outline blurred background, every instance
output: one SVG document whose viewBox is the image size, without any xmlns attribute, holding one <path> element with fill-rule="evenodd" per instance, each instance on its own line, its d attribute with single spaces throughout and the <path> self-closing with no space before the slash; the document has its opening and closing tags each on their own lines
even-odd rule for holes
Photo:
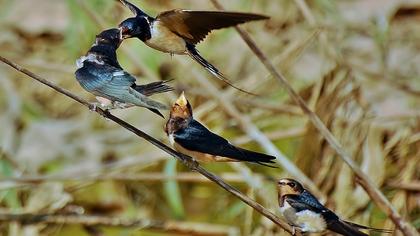
<svg viewBox="0 0 420 236">
<path fill-rule="evenodd" d="M 90 111 L 86 108 L 4 65 L 0 65 L 0 213 L 32 213 L 89 214 L 146 219 L 153 223 L 138 228 L 91 227 L 63 224 L 47 224 L 27 225 L 0 222 L 0 235 L 236 235 L 289 235 L 233 196 L 196 173 L 191 172 L 168 155 L 124 129 Z M 318 115 L 350 154 L 393 204 L 416 228 L 420 228 L 420 1 L 388 0 L 331 1 L 325 0 L 306 1 L 302 0 L 221 1 L 227 10 L 261 13 L 271 16 L 271 20 L 243 25 L 262 50 Z M 233 163 L 204 164 L 205 168 L 215 173 L 278 215 L 275 180 L 281 177 L 310 178 L 317 195 L 341 216 L 355 222 L 380 228 L 395 228 L 384 212 L 380 211 L 356 182 L 352 172 L 329 146 L 286 92 L 265 68 L 233 29 L 214 31 L 197 49 L 238 86 L 263 96 L 254 97 L 238 92 L 215 79 L 187 56 L 172 56 L 150 49 L 135 39 L 124 41 L 118 52 L 119 63 L 142 83 L 165 79 L 174 79 L 175 92 L 153 97 L 170 105 L 183 89 L 193 106 L 195 118 L 216 132 L 242 147 L 277 155 L 279 166 L 287 164 L 298 167 L 300 171 L 293 173 L 284 168 L 274 169 L 251 164 Z M 95 35 L 105 29 L 115 27 L 132 13 L 114 0 L 22 0 L 12 1 L 0 0 L 0 54 L 51 81 L 90 101 L 95 98 L 82 89 L 74 78 L 75 60 L 86 53 L 94 41 Z M 164 120 L 143 108 L 130 108 L 112 113 L 168 144 L 163 130 Z M 161 11 L 175 8 L 215 10 L 209 0 L 133 1 L 153 17 Z M 11 176 L 23 179 L 11 181 Z"/>
</svg>

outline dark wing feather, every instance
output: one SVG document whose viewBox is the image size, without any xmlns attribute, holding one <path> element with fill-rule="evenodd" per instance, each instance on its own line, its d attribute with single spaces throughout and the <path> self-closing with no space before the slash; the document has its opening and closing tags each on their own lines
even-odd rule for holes
<svg viewBox="0 0 420 236">
<path fill-rule="evenodd" d="M 213 30 L 229 27 L 250 21 L 268 19 L 269 17 L 263 15 L 247 13 L 216 11 L 199 11 L 176 9 L 175 10 L 165 11 L 158 15 L 156 19 L 164 23 L 166 27 L 183 38 L 188 42 L 195 45 L 206 37 L 207 34 Z"/>
<path fill-rule="evenodd" d="M 372 231 L 380 232 L 385 233 L 392 233 L 393 231 L 394 230 L 385 229 L 375 228 L 362 225 L 347 221 L 342 221 L 349 225 L 353 226 L 360 229 L 364 229 Z"/>
<path fill-rule="evenodd" d="M 305 190 L 299 195 L 287 195 L 286 201 L 299 212 L 299 211 L 308 209 L 316 213 L 318 213 L 322 215 L 327 221 L 327 222 L 333 220 L 339 220 L 339 217 L 333 212 L 320 203 L 309 191 Z"/>
<path fill-rule="evenodd" d="M 133 4 L 128 1 L 124 0 L 120 0 L 121 3 L 125 6 L 129 8 L 133 13 L 134 14 L 137 16 L 145 16 L 149 17 L 146 13 L 141 10 Z"/>
<path fill-rule="evenodd" d="M 346 236 L 367 236 L 369 235 L 360 231 L 355 227 L 348 224 L 342 221 L 339 220 L 337 221 L 328 222 L 328 224 L 327 228 L 330 230 L 343 235 Z"/>
<path fill-rule="evenodd" d="M 82 87 L 88 91 L 93 93 L 97 95 L 108 95 L 104 97 L 119 99 L 122 93 L 127 93 L 129 87 L 134 86 L 136 79 L 127 73 L 121 70 L 111 66 L 106 65 L 102 65 L 85 61 L 83 67 L 77 70 L 75 74 L 78 81 Z"/>
<path fill-rule="evenodd" d="M 226 157 L 242 161 L 246 161 L 260 163 L 275 163 L 271 160 L 275 159 L 275 157 L 251 151 L 236 147 L 232 145 L 225 139 L 215 134 L 210 131 L 205 127 L 198 122 L 194 120 L 192 120 L 187 128 L 180 130 L 174 133 L 175 141 L 183 147 L 189 150 L 194 151 L 211 154 L 212 155 Z"/>
</svg>

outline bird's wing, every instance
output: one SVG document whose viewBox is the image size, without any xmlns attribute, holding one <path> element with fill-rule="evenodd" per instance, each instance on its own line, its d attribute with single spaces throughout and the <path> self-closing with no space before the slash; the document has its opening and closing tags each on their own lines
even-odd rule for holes
<svg viewBox="0 0 420 236">
<path fill-rule="evenodd" d="M 344 222 L 340 220 L 336 220 L 336 221 L 327 222 L 328 224 L 327 228 L 330 230 L 343 235 L 346 236 L 368 236 L 368 234 L 361 232 L 358 228 Z"/>
<path fill-rule="evenodd" d="M 384 233 L 392 233 L 393 231 L 394 230 L 387 229 L 375 228 L 362 225 L 347 221 L 342 221 L 345 223 L 360 229 L 365 229 L 371 231 L 379 232 Z"/>
<path fill-rule="evenodd" d="M 305 190 L 299 195 L 287 195 L 286 200 L 289 204 L 299 212 L 299 211 L 306 210 L 310 210 L 316 213 L 323 215 L 326 220 L 338 220 L 339 218 L 337 215 L 327 208 L 320 203 L 316 198 L 316 197 L 306 190 Z"/>
<path fill-rule="evenodd" d="M 233 26 L 250 21 L 268 19 L 268 17 L 263 15 L 247 13 L 216 11 L 199 11 L 176 9 L 174 10 L 166 11 L 159 14 L 156 19 L 164 23 L 166 27 L 183 38 L 188 42 L 192 44 L 196 44 L 205 38 L 208 33 L 213 30 Z"/>
<path fill-rule="evenodd" d="M 186 128 L 174 133 L 174 138 L 177 143 L 186 149 L 193 151 L 210 154 L 216 156 L 225 157 L 242 161 L 246 161 L 260 163 L 275 163 L 271 160 L 275 159 L 275 157 L 267 155 L 260 153 L 250 151 L 240 148 L 236 147 L 232 145 L 225 139 L 213 133 L 197 121 L 192 120 L 187 128 Z"/>
<path fill-rule="evenodd" d="M 128 1 L 124 0 L 120 0 L 120 1 L 122 4 L 130 9 L 130 11 L 137 16 L 145 16 L 149 17 L 146 13 L 141 10 L 136 6 Z"/>
<path fill-rule="evenodd" d="M 116 68 L 112 66 L 88 62 L 84 62 L 85 66 L 76 71 L 76 77 L 79 82 L 83 88 L 90 92 L 94 92 L 106 94 L 110 97 L 119 98 L 122 92 L 127 92 L 129 87 L 134 86 L 136 79 L 124 71 Z"/>
</svg>

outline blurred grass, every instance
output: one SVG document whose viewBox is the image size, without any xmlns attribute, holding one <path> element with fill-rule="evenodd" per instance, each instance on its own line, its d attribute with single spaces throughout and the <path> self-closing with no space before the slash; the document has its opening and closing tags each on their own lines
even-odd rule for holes
<svg viewBox="0 0 420 236">
<path fill-rule="evenodd" d="M 420 4 L 395 1 L 380 3 L 373 1 L 306 1 L 324 36 L 310 37 L 316 29 L 310 24 L 294 1 L 236 1 L 223 2 L 227 9 L 262 13 L 272 16 L 269 21 L 244 25 L 261 47 L 322 119 L 347 150 L 378 184 L 397 209 L 420 229 L 419 191 L 407 191 L 389 184 L 420 182 L 420 101 L 420 56 Z M 243 138 L 244 133 L 238 126 L 238 121 L 227 114 L 193 75 L 196 71 L 209 80 L 234 102 L 236 108 L 253 122 L 265 134 L 301 129 L 304 134 L 270 139 L 279 149 L 314 181 L 322 192 L 328 196 L 327 205 L 348 219 L 377 227 L 392 228 L 392 224 L 355 182 L 353 174 L 338 158 L 303 115 L 268 109 L 257 104 L 294 106 L 283 89 L 273 81 L 233 29 L 214 31 L 197 49 L 240 87 L 252 88 L 265 97 L 251 98 L 232 90 L 213 78 L 187 57 L 167 55 L 146 47 L 136 39 L 127 40 L 118 52 L 120 62 L 126 70 L 138 77 L 140 82 L 161 78 L 174 78 L 175 93 L 156 98 L 170 104 L 181 90 L 185 90 L 194 108 L 195 116 L 214 131 L 233 141 Z M 3 154 L 0 159 L 0 176 L 67 174 L 81 176 L 111 173 L 129 174 L 158 172 L 171 176 L 188 170 L 165 155 L 118 127 L 76 105 L 71 101 L 0 65 L 0 148 Z M 286 235 L 257 214 L 250 215 L 248 207 L 213 184 L 170 181 L 159 182 L 103 181 L 99 182 L 69 181 L 52 185 L 38 183 L 12 186 L 0 182 L 0 210 L 7 212 L 65 212 L 73 205 L 83 208 L 86 213 L 168 220 L 178 219 L 187 222 L 231 226 L 243 235 Z M 86 52 L 101 28 L 93 17 L 99 17 L 107 27 L 114 27 L 131 13 L 115 1 L 92 0 L 85 1 L 69 0 L 65 1 L 43 0 L 29 6 L 30 0 L 0 1 L 0 21 L 3 31 L 0 37 L 1 54 L 22 64 L 64 87 L 92 100 L 93 96 L 83 91 L 74 79 L 75 60 Z M 258 185 L 252 185 L 245 175 L 246 165 L 204 164 L 208 169 L 217 173 L 235 173 L 243 177 L 244 182 L 233 185 L 250 194 L 265 206 L 275 211 L 277 202 L 274 184 L 266 179 L 250 179 Z M 22 235 L 25 231 L 35 235 L 89 235 L 82 227 L 41 225 L 36 227 L 0 223 L 0 235 Z M 133 108 L 114 113 L 157 138 L 167 140 L 162 130 L 164 122 L 146 110 Z M 207 0 L 150 1 L 133 1 L 152 15 L 171 8 L 213 9 Z M 173 232 L 155 232 L 139 229 L 102 228 L 104 235 L 174 235 Z M 247 165 L 254 172 L 264 176 L 277 178 L 289 175 L 286 170 Z M 254 140 L 248 138 L 241 146 L 255 150 L 264 151 Z M 148 78 L 138 63 L 147 67 L 153 78 Z M 251 99 L 255 104 L 243 103 L 239 99 Z M 39 191 L 53 191 L 48 198 Z"/>
</svg>

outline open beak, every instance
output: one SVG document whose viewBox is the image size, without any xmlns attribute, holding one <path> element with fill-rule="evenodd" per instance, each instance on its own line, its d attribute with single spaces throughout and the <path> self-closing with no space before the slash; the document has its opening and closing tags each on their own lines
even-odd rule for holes
<svg viewBox="0 0 420 236">
<path fill-rule="evenodd" d="M 125 27 L 120 27 L 118 28 L 120 31 L 120 40 L 123 40 L 129 38 L 129 35 L 123 34 L 128 31 L 127 30 Z"/>
<path fill-rule="evenodd" d="M 188 101 L 187 100 L 185 96 L 184 92 L 184 90 L 176 101 L 175 104 L 179 105 L 179 106 L 183 107 L 187 106 Z"/>
</svg>

